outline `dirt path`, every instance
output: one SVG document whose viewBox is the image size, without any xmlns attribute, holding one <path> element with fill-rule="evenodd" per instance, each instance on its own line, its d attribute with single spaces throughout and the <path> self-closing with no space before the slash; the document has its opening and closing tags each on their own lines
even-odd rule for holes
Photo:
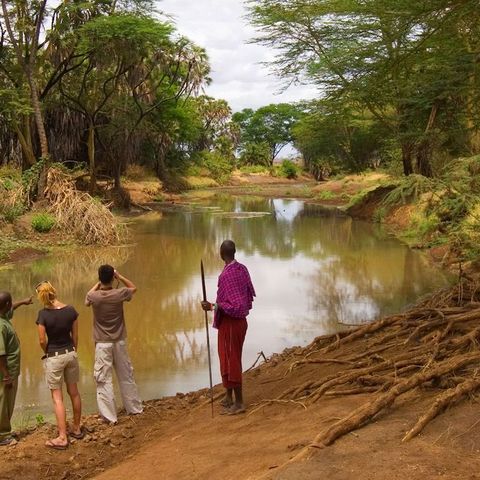
<svg viewBox="0 0 480 480">
<path fill-rule="evenodd" d="M 138 454 L 95 478 L 99 480 L 114 480 L 132 478 L 147 480 L 170 479 L 202 479 L 219 480 L 227 478 L 252 479 L 264 478 L 275 479 L 328 479 L 332 480 L 355 479 L 365 480 L 382 479 L 405 479 L 416 480 L 444 478 L 453 479 L 480 478 L 476 473 L 480 466 L 478 451 L 480 436 L 477 430 L 467 436 L 463 446 L 461 436 L 469 427 L 472 418 L 477 417 L 478 405 L 468 405 L 451 415 L 447 415 L 425 436 L 407 444 L 400 443 L 405 427 L 415 419 L 416 408 L 401 408 L 390 415 L 389 419 L 371 425 L 327 448 L 319 451 L 308 462 L 294 462 L 286 467 L 281 467 L 315 436 L 317 431 L 337 417 L 345 415 L 359 402 L 367 400 L 359 397 L 354 400 L 338 402 L 332 399 L 329 404 L 307 412 L 293 407 L 282 408 L 274 407 L 248 417 L 236 418 L 216 417 L 213 421 L 209 419 L 209 409 L 205 408 L 177 424 L 165 428 L 162 439 L 142 449 Z"/>
</svg>

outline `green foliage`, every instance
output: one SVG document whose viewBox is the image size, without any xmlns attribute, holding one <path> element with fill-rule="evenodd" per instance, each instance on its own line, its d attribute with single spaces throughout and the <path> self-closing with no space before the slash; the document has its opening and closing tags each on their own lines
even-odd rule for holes
<svg viewBox="0 0 480 480">
<path fill-rule="evenodd" d="M 371 189 L 367 188 L 360 191 L 350 196 L 349 201 L 346 207 L 347 209 L 363 202 L 366 196 L 370 193 Z"/>
<path fill-rule="evenodd" d="M 15 189 L 17 185 L 16 184 L 12 179 L 7 177 L 8 178 L 0 178 L 0 183 L 4 190 L 8 192 L 13 190 Z"/>
<path fill-rule="evenodd" d="M 233 121 L 238 124 L 241 136 L 240 139 L 240 145 L 242 152 L 251 147 L 252 144 L 263 145 L 268 146 L 269 152 L 268 165 L 272 163 L 284 146 L 292 141 L 292 128 L 301 117 L 302 113 L 301 109 L 296 105 L 284 103 L 272 104 L 262 107 L 255 111 L 248 108 L 236 113 L 232 117 Z M 257 158 L 252 158 L 252 152 L 247 152 L 243 163 L 263 163 L 263 159 Z"/>
<path fill-rule="evenodd" d="M 417 212 L 412 218 L 408 229 L 405 233 L 405 236 L 413 240 L 418 241 L 423 241 L 427 240 L 427 237 L 438 230 L 440 223 L 438 217 L 434 214 L 426 214 L 422 212 Z"/>
<path fill-rule="evenodd" d="M 21 176 L 21 171 L 18 169 L 12 166 L 8 165 L 4 165 L 0 167 L 0 182 L 3 182 L 4 186 L 5 184 L 5 180 L 15 181 L 17 182 L 20 180 Z"/>
<path fill-rule="evenodd" d="M 312 102 L 307 106 L 309 111 L 292 129 L 294 146 L 302 153 L 307 169 L 319 180 L 323 180 L 333 171 L 341 171 L 358 172 L 372 166 L 377 167 L 383 162 L 380 154 L 384 133 L 375 119 L 370 115 L 364 112 L 355 110 L 344 105 L 340 102 L 323 100 Z"/>
<path fill-rule="evenodd" d="M 438 184 L 433 180 L 420 175 L 411 175 L 399 181 L 397 186 L 388 194 L 387 194 L 382 203 L 387 207 L 417 201 L 423 194 L 434 191 Z"/>
<path fill-rule="evenodd" d="M 229 179 L 230 175 L 233 170 L 233 166 L 231 162 L 220 154 L 218 152 L 202 151 L 197 154 L 198 162 L 202 166 L 206 168 L 210 173 L 213 179 L 219 183 L 225 183 Z"/>
<path fill-rule="evenodd" d="M 45 419 L 43 415 L 39 413 L 35 415 L 36 426 L 41 426 L 45 424 Z"/>
<path fill-rule="evenodd" d="M 308 119 L 296 134 L 296 142 L 306 157 L 307 164 L 317 158 L 333 158 L 326 152 L 333 152 L 334 160 L 351 167 L 362 168 L 367 161 L 377 165 L 388 160 L 384 155 L 393 145 L 403 154 L 394 158 L 402 163 L 403 172 L 408 175 L 415 171 L 426 176 L 435 176 L 435 157 L 446 152 L 458 156 L 461 152 L 480 151 L 479 113 L 480 83 L 476 54 L 479 48 L 480 28 L 480 11 L 477 1 L 469 0 L 459 3 L 400 0 L 396 2 L 372 1 L 318 1 L 290 2 L 283 0 L 248 0 L 249 20 L 258 32 L 254 41 L 276 50 L 270 67 L 287 84 L 307 81 L 322 92 L 322 99 L 335 108 L 321 109 L 316 118 Z M 344 115 L 350 110 L 354 115 Z"/>
<path fill-rule="evenodd" d="M 383 207 L 379 207 L 374 211 L 372 219 L 374 223 L 383 223 L 387 213 L 387 208 Z"/>
<path fill-rule="evenodd" d="M 32 228 L 38 232 L 42 233 L 46 233 L 50 231 L 54 226 L 56 222 L 55 217 L 48 213 L 38 213 L 33 216 L 31 222 Z"/>
<path fill-rule="evenodd" d="M 256 143 L 252 142 L 247 142 L 243 145 L 240 157 L 240 165 L 256 165 L 271 166 L 271 154 L 269 145 L 265 142 Z"/>
<path fill-rule="evenodd" d="M 289 179 L 293 179 L 298 177 L 299 171 L 299 167 L 293 162 L 291 160 L 285 159 L 282 163 L 280 167 L 280 175 Z"/>
<path fill-rule="evenodd" d="M 25 190 L 29 192 L 37 185 L 40 175 L 45 166 L 45 159 L 39 159 L 33 166 L 26 170 L 22 174 L 22 183 Z"/>
<path fill-rule="evenodd" d="M 329 190 L 322 190 L 316 194 L 316 199 L 321 200 L 331 200 L 336 198 L 336 194 L 333 192 Z"/>
<path fill-rule="evenodd" d="M 3 208 L 2 211 L 3 216 L 5 220 L 11 223 L 15 221 L 18 217 L 22 216 L 25 212 L 25 208 L 23 205 L 19 204 L 13 204 L 15 205 L 8 206 Z"/>
</svg>

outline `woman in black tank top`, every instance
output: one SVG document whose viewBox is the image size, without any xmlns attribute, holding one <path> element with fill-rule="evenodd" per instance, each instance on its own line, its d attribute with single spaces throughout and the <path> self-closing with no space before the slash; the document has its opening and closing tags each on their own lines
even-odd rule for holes
<svg viewBox="0 0 480 480">
<path fill-rule="evenodd" d="M 56 291 L 50 282 L 45 281 L 36 286 L 37 297 L 44 306 L 38 313 L 37 321 L 40 345 L 44 353 L 44 367 L 47 384 L 51 392 L 58 428 L 58 434 L 56 438 L 47 440 L 45 446 L 56 449 L 66 449 L 68 445 L 66 414 L 63 398 L 62 384 L 66 383 L 68 393 L 71 399 L 73 414 L 73 421 L 70 436 L 77 438 L 83 438 L 84 433 L 80 426 L 81 414 L 81 400 L 77 385 L 79 378 L 79 367 L 76 349 L 78 341 L 78 314 L 74 307 L 64 304 L 57 299 Z"/>
</svg>

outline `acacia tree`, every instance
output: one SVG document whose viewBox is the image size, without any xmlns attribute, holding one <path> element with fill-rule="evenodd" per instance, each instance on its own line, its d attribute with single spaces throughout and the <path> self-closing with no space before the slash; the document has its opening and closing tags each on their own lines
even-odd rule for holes
<svg viewBox="0 0 480 480">
<path fill-rule="evenodd" d="M 318 180 L 322 180 L 333 170 L 360 171 L 368 167 L 376 167 L 379 160 L 379 154 L 383 146 L 384 137 L 381 131 L 379 123 L 365 112 L 359 112 L 345 105 L 323 101 L 321 102 L 312 102 L 308 109 L 308 113 L 293 127 L 293 144 L 301 153 L 305 161 L 305 165 Z"/>
<path fill-rule="evenodd" d="M 315 83 L 325 97 L 334 98 L 362 111 L 366 110 L 394 137 L 401 147 L 404 174 L 413 173 L 413 161 L 416 155 L 418 173 L 432 175 L 428 152 L 431 144 L 430 139 L 442 111 L 446 112 L 462 93 L 462 82 L 458 83 L 458 52 L 463 59 L 467 48 L 458 47 L 458 29 L 478 44 L 478 36 L 473 35 L 473 31 L 478 32 L 478 25 L 470 16 L 478 20 L 478 3 L 473 1 L 441 0 L 437 2 L 415 2 L 411 0 L 397 0 L 394 5 L 389 0 L 368 0 L 362 3 L 351 0 L 301 0 L 294 2 L 283 0 L 249 0 L 250 20 L 259 30 L 260 34 L 256 41 L 276 49 L 279 53 L 271 66 L 283 79 Z M 439 89 L 417 89 L 418 84 L 426 85 L 425 78 L 440 75 L 445 86 Z M 471 72 L 475 69 L 471 60 L 462 66 Z M 478 78 L 466 75 L 476 86 Z M 413 117 L 417 119 L 413 129 L 410 121 Z M 444 40 L 448 38 L 448 47 L 445 51 Z M 450 95 L 452 90 L 457 92 L 456 98 Z M 469 28 L 460 26 L 468 22 Z"/>
<path fill-rule="evenodd" d="M 301 111 L 297 106 L 286 103 L 272 104 L 260 108 L 255 111 L 248 108 L 234 114 L 232 118 L 234 122 L 238 124 L 240 129 L 240 147 L 243 151 L 248 144 L 268 145 L 270 152 L 270 156 L 269 163 L 272 164 L 282 149 L 293 140 L 292 135 L 292 128 L 301 116 Z"/>
</svg>

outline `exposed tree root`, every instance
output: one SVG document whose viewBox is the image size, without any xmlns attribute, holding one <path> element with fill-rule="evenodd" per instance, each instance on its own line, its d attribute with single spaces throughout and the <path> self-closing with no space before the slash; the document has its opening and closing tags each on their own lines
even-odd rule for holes
<svg viewBox="0 0 480 480">
<path fill-rule="evenodd" d="M 326 445 L 330 445 L 339 437 L 357 428 L 373 417 L 385 408 L 392 404 L 398 396 L 414 388 L 435 377 L 438 377 L 463 367 L 469 364 L 480 360 L 480 351 L 464 355 L 454 360 L 448 359 L 428 371 L 415 374 L 415 375 L 398 383 L 386 392 L 377 397 L 377 399 L 364 405 L 353 411 L 350 415 L 336 423 L 326 430 L 317 436 L 314 443 Z"/>
<path fill-rule="evenodd" d="M 303 358 L 298 359 L 299 351 L 289 357 L 294 360 L 286 372 L 286 376 L 307 366 L 318 365 L 319 374 L 283 392 L 276 399 L 265 401 L 263 405 L 277 402 L 302 401 L 306 406 L 327 396 L 353 395 L 364 394 L 369 396 L 368 401 L 318 435 L 313 446 L 329 445 L 343 435 L 362 426 L 395 402 L 397 398 L 420 387 L 448 389 L 445 393 L 440 394 L 414 427 L 406 434 L 404 440 L 408 440 L 417 434 L 433 419 L 444 410 L 480 387 L 480 381 L 474 367 L 480 360 L 480 290 L 476 282 L 462 278 L 461 282 L 452 288 L 443 290 L 421 302 L 415 307 L 400 315 L 393 315 L 339 334 L 316 338 L 303 352 Z M 250 415 L 260 408 L 261 404 Z"/>
<path fill-rule="evenodd" d="M 461 400 L 462 398 L 476 390 L 480 387 L 480 377 L 476 377 L 465 381 L 454 388 L 448 390 L 444 393 L 438 396 L 433 404 L 427 412 L 420 418 L 412 429 L 407 432 L 402 441 L 407 441 L 420 433 L 428 423 L 438 415 L 446 408 Z"/>
</svg>

